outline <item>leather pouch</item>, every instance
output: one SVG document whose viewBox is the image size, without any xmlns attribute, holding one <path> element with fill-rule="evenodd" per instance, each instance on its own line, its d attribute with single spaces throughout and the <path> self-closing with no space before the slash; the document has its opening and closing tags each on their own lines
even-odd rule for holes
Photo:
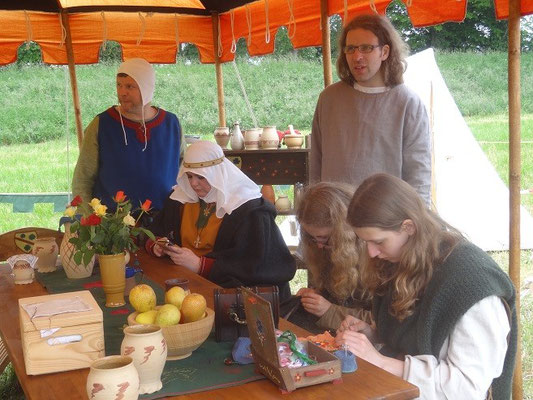
<svg viewBox="0 0 533 400">
<path fill-rule="evenodd" d="M 226 289 L 214 289 L 215 318 L 215 337 L 217 342 L 234 341 L 239 337 L 249 337 L 248 330 L 242 297 L 240 288 L 230 288 Z M 249 289 L 271 303 L 275 327 L 278 328 L 279 318 L 279 290 L 277 286 L 260 287 L 256 286 Z"/>
</svg>

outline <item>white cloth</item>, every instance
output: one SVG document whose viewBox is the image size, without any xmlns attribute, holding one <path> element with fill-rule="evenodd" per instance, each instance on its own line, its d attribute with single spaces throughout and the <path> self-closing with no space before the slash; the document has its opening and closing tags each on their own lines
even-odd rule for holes
<svg viewBox="0 0 533 400">
<path fill-rule="evenodd" d="M 143 103 L 143 106 L 151 102 L 152 101 L 155 87 L 155 72 L 150 63 L 141 58 L 132 58 L 122 63 L 119 67 L 117 73 L 124 73 L 134 79 L 138 85 L 140 90 Z"/>
<path fill-rule="evenodd" d="M 190 172 L 204 177 L 212 187 L 211 191 L 202 199 L 207 203 L 216 202 L 216 216 L 221 219 L 225 214 L 229 215 L 240 206 L 250 200 L 260 198 L 261 194 L 258 186 L 230 161 L 225 157 L 221 147 L 215 143 L 208 141 L 198 141 L 191 144 L 187 149 L 184 156 L 183 162 L 178 174 L 177 183 L 173 188 L 174 190 L 170 196 L 171 199 L 184 203 L 194 203 L 199 201 L 199 197 L 190 185 L 186 172 Z M 190 168 L 187 164 L 213 161 L 222 158 L 222 162 L 211 166 Z"/>
<path fill-rule="evenodd" d="M 440 351 L 438 361 L 433 355 L 406 356 L 404 368 L 403 378 L 420 388 L 420 399 L 484 399 L 493 379 L 501 375 L 507 348 L 507 336 L 510 330 L 509 320 L 504 306 L 500 298 L 496 296 L 489 296 L 472 306 L 460 319 L 451 334 L 445 341 Z"/>
<path fill-rule="evenodd" d="M 75 297 L 53 300 L 49 300 L 44 302 L 27 304 L 22 305 L 30 318 L 31 319 L 41 317 L 51 317 L 60 314 L 82 312 L 92 310 L 92 307 L 84 302 L 79 296 L 73 296 Z"/>
</svg>

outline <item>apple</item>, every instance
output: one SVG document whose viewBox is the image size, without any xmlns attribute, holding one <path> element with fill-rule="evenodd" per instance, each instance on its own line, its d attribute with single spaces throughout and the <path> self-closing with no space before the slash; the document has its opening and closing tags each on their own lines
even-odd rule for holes
<svg viewBox="0 0 533 400">
<path fill-rule="evenodd" d="M 163 327 L 168 326 L 175 325 L 179 323 L 181 315 L 180 316 L 180 311 L 175 305 L 171 304 L 166 304 L 161 306 L 158 311 L 154 321 L 156 325 Z"/>
<path fill-rule="evenodd" d="M 129 301 L 132 306 L 137 312 L 142 313 L 150 310 L 154 308 L 156 304 L 156 295 L 153 289 L 149 285 L 145 284 L 139 284 L 132 288 L 129 294 Z"/>
<path fill-rule="evenodd" d="M 136 322 L 142 324 L 154 324 L 156 316 L 158 312 L 157 310 L 148 310 L 150 311 L 143 312 L 138 314 L 135 319 Z"/>
<path fill-rule="evenodd" d="M 199 320 L 203 318 L 205 314 L 207 305 L 206 304 L 206 299 L 201 294 L 195 293 L 191 293 L 184 298 L 181 307 L 181 311 L 183 318 L 182 322 L 185 323 L 193 322 Z"/>
<path fill-rule="evenodd" d="M 180 309 L 183 301 L 187 294 L 183 288 L 179 286 L 174 286 L 167 291 L 165 295 L 165 303 L 168 304 L 172 304 L 179 308 Z"/>
</svg>

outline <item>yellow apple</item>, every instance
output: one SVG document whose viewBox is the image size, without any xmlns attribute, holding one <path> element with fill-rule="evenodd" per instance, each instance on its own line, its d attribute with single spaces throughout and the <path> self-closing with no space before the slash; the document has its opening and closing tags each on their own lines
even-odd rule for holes
<svg viewBox="0 0 533 400">
<path fill-rule="evenodd" d="M 165 303 L 168 304 L 172 304 L 179 308 L 181 308 L 182 303 L 184 298 L 186 297 L 186 293 L 185 291 L 182 287 L 178 286 L 174 286 L 167 291 L 165 295 Z"/>
<path fill-rule="evenodd" d="M 141 313 L 140 313 L 136 316 L 135 321 L 141 324 L 154 324 L 156 316 L 158 312 L 157 310 L 151 310 Z"/>
<path fill-rule="evenodd" d="M 193 322 L 199 320 L 203 318 L 206 311 L 206 299 L 201 294 L 195 293 L 191 293 L 184 298 L 182 304 L 181 309 L 182 317 L 183 315 L 182 322 L 184 323 Z"/>
<path fill-rule="evenodd" d="M 156 295 L 153 289 L 149 285 L 145 284 L 139 284 L 132 288 L 129 294 L 129 301 L 133 308 L 137 311 L 141 313 L 148 311 L 154 308 L 156 304 Z"/>
<path fill-rule="evenodd" d="M 172 304 L 165 304 L 159 309 L 155 318 L 155 324 L 156 324 L 162 327 L 167 326 L 175 325 L 179 323 L 180 317 L 180 311 L 177 307 Z"/>
</svg>

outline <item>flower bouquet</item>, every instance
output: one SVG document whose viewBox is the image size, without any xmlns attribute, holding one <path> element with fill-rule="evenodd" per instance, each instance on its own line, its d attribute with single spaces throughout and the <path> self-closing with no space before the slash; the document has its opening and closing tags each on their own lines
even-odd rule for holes
<svg viewBox="0 0 533 400">
<path fill-rule="evenodd" d="M 147 200 L 137 209 L 132 211 L 132 206 L 123 191 L 118 191 L 113 199 L 116 203 L 116 210 L 108 213 L 107 206 L 101 204 L 100 199 L 94 198 L 88 203 L 84 203 L 79 196 L 75 197 L 65 212 L 66 216 L 71 218 L 70 232 L 75 235 L 68 240 L 76 249 L 73 258 L 76 263 L 88 265 L 97 253 L 103 288 L 106 295 L 106 306 L 115 307 L 124 305 L 125 271 L 125 251 L 133 252 L 138 249 L 135 239 L 140 233 L 144 233 L 150 238 L 154 240 L 154 235 L 148 230 L 136 225 L 143 214 L 149 212 L 151 201 Z M 132 217 L 132 212 L 139 212 L 137 218 Z"/>
</svg>

